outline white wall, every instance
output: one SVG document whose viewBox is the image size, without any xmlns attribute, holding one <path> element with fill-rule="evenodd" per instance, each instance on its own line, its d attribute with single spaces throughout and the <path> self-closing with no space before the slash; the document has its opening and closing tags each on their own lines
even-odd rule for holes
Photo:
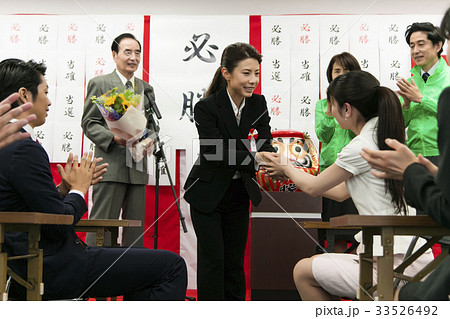
<svg viewBox="0 0 450 319">
<path fill-rule="evenodd" d="M 215 14 L 220 15 L 242 14 L 246 15 L 295 14 L 379 14 L 443 14 L 450 4 L 448 0 L 326 0 L 249 0 L 245 1 L 239 0 L 140 0 L 127 1 L 119 0 L 47 0 L 43 1 L 29 0 L 22 0 L 14 1 L 0 0 L 2 14 L 36 13 L 45 14 L 88 14 L 131 14 L 154 15 L 207 15 Z"/>
</svg>

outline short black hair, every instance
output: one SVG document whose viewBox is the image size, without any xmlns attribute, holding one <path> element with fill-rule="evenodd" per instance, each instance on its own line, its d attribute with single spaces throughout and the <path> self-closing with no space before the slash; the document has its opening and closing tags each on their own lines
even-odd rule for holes
<svg viewBox="0 0 450 319">
<path fill-rule="evenodd" d="M 118 53 L 119 51 L 119 45 L 122 40 L 128 38 L 135 40 L 139 45 L 140 50 L 142 50 L 140 42 L 139 42 L 133 34 L 129 33 L 123 33 L 115 38 L 111 46 L 111 51 L 114 52 Z"/>
<path fill-rule="evenodd" d="M 32 93 L 33 100 L 38 96 L 38 87 L 42 82 L 41 74 L 44 77 L 47 68 L 43 63 L 39 63 L 32 60 L 26 62 L 20 59 L 10 58 L 0 62 L 0 101 L 6 98 L 10 95 L 19 91 L 20 88 L 24 87 Z M 16 107 L 19 105 L 17 101 L 12 104 L 12 108 Z"/>
<path fill-rule="evenodd" d="M 347 52 L 343 52 L 340 54 L 336 54 L 338 55 L 333 56 L 329 63 L 326 73 L 328 82 L 331 83 L 333 79 L 332 78 L 333 67 L 335 63 L 337 63 L 346 70 L 351 71 L 361 70 L 361 68 L 356 58 L 351 54 Z"/>
<path fill-rule="evenodd" d="M 438 56 L 440 59 L 441 54 L 443 51 L 443 46 L 445 39 L 441 36 L 439 28 L 428 22 L 416 22 L 411 25 L 407 27 L 407 29 L 405 33 L 406 42 L 410 45 L 410 39 L 411 35 L 415 32 L 425 32 L 427 33 L 427 37 L 431 42 L 432 40 L 433 45 L 437 45 L 440 41 L 442 44 L 441 50 L 438 52 Z"/>
</svg>

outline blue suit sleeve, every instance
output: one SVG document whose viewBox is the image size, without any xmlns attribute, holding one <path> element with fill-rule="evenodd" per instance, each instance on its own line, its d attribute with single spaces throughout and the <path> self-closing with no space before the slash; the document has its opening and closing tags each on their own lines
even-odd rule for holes
<svg viewBox="0 0 450 319">
<path fill-rule="evenodd" d="M 44 149 L 37 143 L 31 140 L 26 140 L 16 148 L 11 159 L 11 167 L 9 171 L 11 175 L 9 179 L 13 188 L 19 191 L 24 202 L 30 211 L 48 213 L 70 215 L 74 216 L 74 224 L 78 222 L 86 211 L 87 207 L 84 198 L 76 194 L 69 194 L 62 200 L 55 186 L 51 173 L 48 157 Z M 60 233 L 64 233 L 63 228 L 68 226 L 44 226 L 43 230 Z"/>
</svg>

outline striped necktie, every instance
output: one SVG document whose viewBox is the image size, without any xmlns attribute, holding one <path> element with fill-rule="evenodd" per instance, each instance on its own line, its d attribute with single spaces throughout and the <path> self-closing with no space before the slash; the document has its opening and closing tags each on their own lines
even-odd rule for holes
<svg viewBox="0 0 450 319">
<path fill-rule="evenodd" d="M 426 83 L 428 78 L 430 75 L 430 74 L 426 72 L 422 74 L 422 77 L 425 83 Z"/>
<path fill-rule="evenodd" d="M 131 82 L 132 81 L 127 80 L 129 81 L 127 81 L 125 87 L 126 85 L 126 89 L 132 89 L 133 91 L 133 86 Z"/>
</svg>

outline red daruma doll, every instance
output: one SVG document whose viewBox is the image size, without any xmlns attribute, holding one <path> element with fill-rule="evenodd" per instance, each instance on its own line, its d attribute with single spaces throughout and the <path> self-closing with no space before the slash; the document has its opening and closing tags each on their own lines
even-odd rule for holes
<svg viewBox="0 0 450 319">
<path fill-rule="evenodd" d="M 272 132 L 273 140 L 272 144 L 278 153 L 284 153 L 295 167 L 313 175 L 317 175 L 319 168 L 319 158 L 317 150 L 314 144 L 307 134 L 298 131 L 288 130 L 283 131 L 276 131 Z M 296 185 L 290 180 L 282 182 L 274 180 L 266 174 L 265 174 L 260 171 L 257 172 L 257 180 L 260 186 L 267 191 L 276 192 L 287 192 L 300 191 Z"/>
</svg>

